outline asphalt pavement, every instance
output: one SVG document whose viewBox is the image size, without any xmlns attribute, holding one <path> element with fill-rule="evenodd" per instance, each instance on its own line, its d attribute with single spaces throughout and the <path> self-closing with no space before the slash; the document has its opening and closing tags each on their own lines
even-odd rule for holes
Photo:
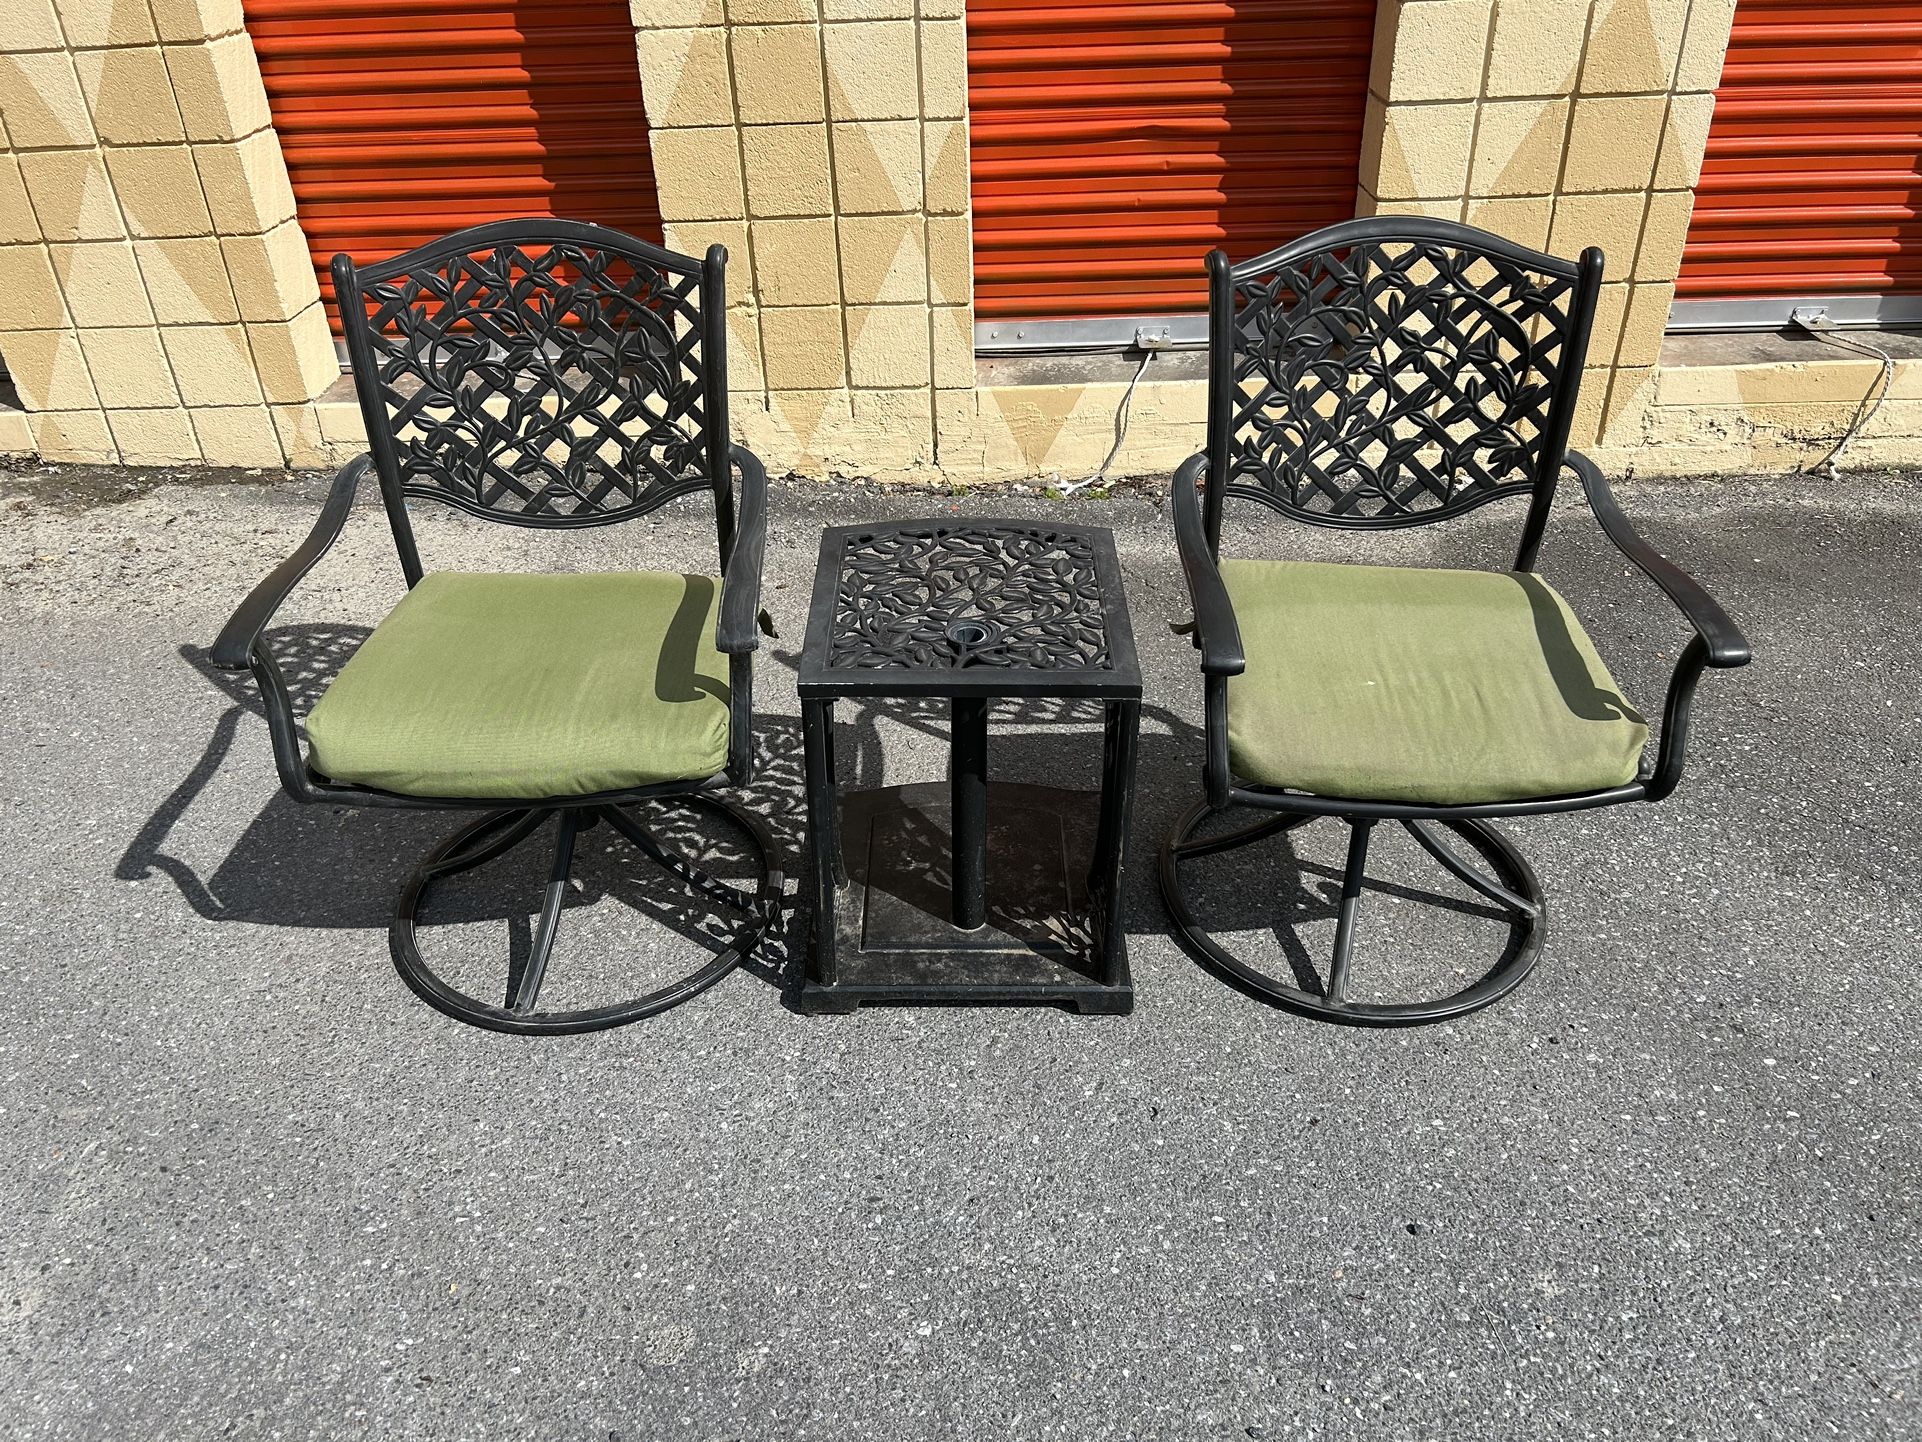
<svg viewBox="0 0 1922 1442">
<path fill-rule="evenodd" d="M 1126 907 L 1138 1007 L 1125 1019 L 1030 1009 L 887 1009 L 808 1019 L 781 1003 L 802 926 L 793 918 L 752 966 L 661 1018 L 591 1037 L 528 1040 L 466 1029 L 416 1001 L 390 966 L 385 922 L 403 876 L 452 818 L 294 804 L 279 792 L 251 683 L 211 671 L 205 650 L 234 602 L 305 534 L 325 478 L 22 469 L 0 474 L 0 1138 L 0 1437 L 27 1439 L 1075 1439 L 1889 1439 L 1922 1436 L 1922 1119 L 1916 1041 L 1922 936 L 1922 477 L 1635 483 L 1622 503 L 1751 632 L 1755 665 L 1703 679 L 1687 777 L 1670 801 L 1511 824 L 1548 890 L 1551 934 L 1536 974 L 1500 1005 L 1454 1024 L 1387 1032 L 1324 1027 L 1256 1003 L 1201 970 L 1168 938 L 1152 853 L 1200 784 L 1200 690 L 1164 505 L 1146 488 L 1098 500 L 777 484 L 765 595 L 779 632 L 759 657 L 765 772 L 747 799 L 773 821 L 791 879 L 802 869 L 794 665 L 820 527 L 887 514 L 1061 514 L 1115 528 L 1148 688 Z M 686 969 L 701 943 L 667 879 L 595 840 L 554 963 L 555 985 L 591 991 Z M 1541 557 L 1632 695 L 1653 710 L 1685 627 L 1567 496 Z M 1341 836 L 1325 826 L 1233 862 L 1203 889 L 1208 919 L 1256 956 L 1327 949 Z M 1354 967 L 1383 995 L 1466 977 L 1501 944 L 1482 921 L 1411 895 L 1436 881 L 1412 845 L 1385 846 Z M 686 505 L 612 531 L 557 537 L 420 511 L 430 566 L 703 567 L 703 514 Z M 365 504 L 276 631 L 307 695 L 401 593 L 379 507 Z M 1500 565 L 1517 518 L 1490 507 L 1445 527 L 1385 537 L 1236 524 L 1227 545 L 1242 553 Z M 484 978 L 538 897 L 539 856 L 454 893 L 430 936 L 451 969 Z M 852 779 L 938 779 L 945 751 L 938 713 L 874 707 L 853 720 Z M 1058 783 L 1093 774 L 1099 750 L 1083 718 L 1005 718 L 992 747 L 997 775 Z"/>
</svg>

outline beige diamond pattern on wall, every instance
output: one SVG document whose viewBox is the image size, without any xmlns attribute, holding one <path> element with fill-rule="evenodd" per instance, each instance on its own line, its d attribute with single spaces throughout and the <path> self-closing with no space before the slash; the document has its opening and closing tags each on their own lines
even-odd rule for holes
<svg viewBox="0 0 1922 1442">
<path fill-rule="evenodd" d="M 1421 214 L 1466 221 L 1567 257 L 1599 244 L 1609 259 L 1572 445 L 1637 447 L 1681 255 L 1692 188 L 1699 170 L 1735 0 L 1596 0 L 1592 7 L 1542 0 L 1380 0 L 1358 210 L 1364 214 Z M 1441 63 L 1449 55 L 1471 56 L 1482 63 Z"/>
<path fill-rule="evenodd" d="M 0 346 L 26 414 L 0 407 L 0 450 L 18 450 L 23 437 L 48 460 L 136 464 L 311 465 L 323 461 L 315 401 L 340 372 L 303 242 L 256 58 L 238 3 L 150 5 L 129 0 L 13 0 L 0 23 Z"/>
<path fill-rule="evenodd" d="M 728 247 L 728 377 L 737 432 L 778 470 L 955 479 L 1085 477 L 1113 445 L 1124 380 L 1020 384 L 975 361 L 966 20 L 962 0 L 629 0 L 665 239 L 680 251 Z M 0 30 L 0 348 L 13 383 L 0 405 L 0 450 L 74 462 L 336 465 L 366 445 L 356 405 L 340 396 L 338 366 L 251 35 L 240 0 L 10 0 Z M 1736 469 L 1806 464 L 1818 435 L 1846 424 L 1859 394 L 1785 397 L 1735 361 L 1663 369 L 1683 344 L 1663 341 L 1704 161 L 1719 94 L 1739 99 L 1758 50 L 1750 15 L 1722 86 L 1734 0 L 1379 0 L 1357 213 L 1445 215 L 1565 256 L 1597 243 L 1609 256 L 1572 441 L 1641 468 Z M 1119 472 L 1164 472 L 1200 443 L 1201 387 L 1156 363 L 1136 392 Z M 1907 461 L 1916 436 L 1898 395 L 1858 450 Z M 1749 112 L 1724 102 L 1718 135 Z M 1708 192 L 1706 208 L 1726 211 L 1727 193 Z M 1781 47 L 1826 43 L 1784 34 Z M 1714 248 L 1697 226 L 1695 257 Z"/>
<path fill-rule="evenodd" d="M 923 97 L 965 94 L 965 52 L 958 13 L 918 17 L 912 0 L 829 0 L 824 13 L 818 0 L 738 0 L 709 25 L 689 25 L 686 0 L 634 0 L 637 43 L 667 242 L 680 250 L 712 231 L 712 222 L 739 217 L 746 254 L 731 254 L 730 269 L 749 283 L 730 286 L 733 334 L 753 333 L 760 364 L 729 367 L 735 427 L 777 469 L 914 472 L 937 464 L 937 385 L 972 386 L 956 361 L 954 336 L 973 331 L 965 290 L 948 275 L 930 282 L 929 222 L 935 216 L 949 249 L 967 227 L 965 119 L 949 100 L 928 109 Z M 737 145 L 681 143 L 680 133 L 731 127 Z M 942 299 L 938 334 L 930 294 Z M 952 421 L 942 435 L 959 439 Z"/>
</svg>

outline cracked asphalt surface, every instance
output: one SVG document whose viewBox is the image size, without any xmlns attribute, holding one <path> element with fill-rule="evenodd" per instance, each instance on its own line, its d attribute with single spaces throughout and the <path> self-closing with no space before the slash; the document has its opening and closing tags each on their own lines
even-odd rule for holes
<svg viewBox="0 0 1922 1442">
<path fill-rule="evenodd" d="M 792 922 L 756 962 L 669 1015 L 608 1034 L 529 1041 L 466 1029 L 418 1003 L 391 970 L 384 925 L 402 876 L 451 819 L 294 805 L 279 793 L 250 684 L 209 673 L 203 652 L 234 602 L 306 532 L 323 480 L 22 470 L 0 475 L 0 958 L 10 1023 L 0 1035 L 0 1434 L 9 1438 L 1148 1439 L 1896 1438 L 1922 1436 L 1922 1152 L 1915 1021 L 1922 865 L 1922 485 L 1915 476 L 1624 485 L 1624 506 L 1750 630 L 1757 664 L 1703 680 L 1688 777 L 1670 802 L 1511 824 L 1549 891 L 1550 940 L 1538 971 L 1504 1004 L 1455 1024 L 1387 1033 L 1326 1028 L 1256 1004 L 1199 970 L 1166 936 L 1152 852 L 1200 782 L 1194 654 L 1166 626 L 1187 613 L 1165 518 L 1144 491 L 1067 508 L 1116 531 L 1149 688 L 1127 904 L 1138 1009 L 1122 1020 L 1025 1009 L 888 1009 L 810 1020 L 782 1007 L 777 982 L 801 934 Z M 775 488 L 765 596 L 780 628 L 758 672 L 769 768 L 752 795 L 800 872 L 794 656 L 820 527 L 879 515 L 1056 513 L 1040 497 L 944 497 L 788 483 Z M 700 946 L 668 880 L 624 854 L 595 850 L 555 959 L 556 983 L 588 988 L 686 969 Z M 1653 708 L 1684 627 L 1567 496 L 1542 557 L 1634 697 Z M 1340 838 L 1321 829 L 1234 863 L 1203 887 L 1205 914 L 1255 956 L 1326 952 Z M 1402 896 L 1438 882 L 1412 849 L 1385 849 L 1354 966 L 1374 988 L 1447 984 L 1500 947 L 1484 921 Z M 557 539 L 425 512 L 418 519 L 430 566 L 700 566 L 701 515 L 691 507 L 609 532 Z M 288 606 L 278 640 L 305 674 L 339 658 L 400 592 L 379 510 L 364 499 L 345 539 Z M 1275 526 L 1231 536 L 1241 552 L 1498 565 L 1516 517 L 1491 507 L 1446 527 L 1373 539 Z M 482 978 L 535 903 L 541 856 L 451 895 L 429 942 Z M 851 780 L 938 778 L 938 716 L 857 716 Z M 1072 720 L 996 731 L 997 773 L 1034 780 L 1093 774 L 1090 732 Z"/>
</svg>

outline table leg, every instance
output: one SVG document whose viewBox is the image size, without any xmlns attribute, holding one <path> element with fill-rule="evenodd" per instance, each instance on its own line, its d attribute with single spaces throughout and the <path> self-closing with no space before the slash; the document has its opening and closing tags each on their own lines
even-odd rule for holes
<svg viewBox="0 0 1922 1442">
<path fill-rule="evenodd" d="M 802 714 L 814 908 L 813 937 L 807 963 L 810 980 L 829 986 L 836 982 L 836 921 L 835 910 L 836 886 L 841 867 L 838 818 L 832 742 L 833 702 L 803 701 Z"/>
<path fill-rule="evenodd" d="M 1139 721 L 1139 701 L 1110 701 L 1105 708 L 1104 759 L 1097 835 L 1087 888 L 1093 905 L 1096 952 L 1102 983 L 1115 986 L 1121 980 L 1122 948 L 1122 877 L 1132 806 Z"/>
<path fill-rule="evenodd" d="M 951 907 L 954 926 L 968 931 L 980 927 L 985 919 L 987 720 L 986 698 L 955 697 L 951 703 Z"/>
</svg>

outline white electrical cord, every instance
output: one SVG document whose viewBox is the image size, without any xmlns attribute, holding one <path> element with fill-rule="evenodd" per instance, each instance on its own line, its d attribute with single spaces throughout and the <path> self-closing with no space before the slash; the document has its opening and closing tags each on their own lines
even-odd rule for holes
<svg viewBox="0 0 1922 1442">
<path fill-rule="evenodd" d="M 1893 356 L 1877 347 L 1853 337 L 1844 337 L 1823 317 L 1812 320 L 1794 316 L 1794 323 L 1809 335 L 1828 344 L 1879 360 L 1882 366 L 1879 376 L 1870 386 L 1845 432 L 1825 457 L 1807 468 L 1806 473 L 1820 475 L 1831 481 L 1839 480 L 1840 465 L 1846 450 L 1873 418 L 1892 389 L 1895 365 Z"/>
<path fill-rule="evenodd" d="M 1136 387 L 1157 353 L 1156 349 L 1145 349 L 1142 360 L 1124 392 L 1117 414 L 1115 443 L 1099 467 L 1089 476 L 1062 488 L 1061 494 L 1065 497 L 1073 495 L 1083 489 L 1106 479 L 1109 466 L 1113 465 L 1125 441 L 1131 413 L 1131 399 Z"/>
</svg>

